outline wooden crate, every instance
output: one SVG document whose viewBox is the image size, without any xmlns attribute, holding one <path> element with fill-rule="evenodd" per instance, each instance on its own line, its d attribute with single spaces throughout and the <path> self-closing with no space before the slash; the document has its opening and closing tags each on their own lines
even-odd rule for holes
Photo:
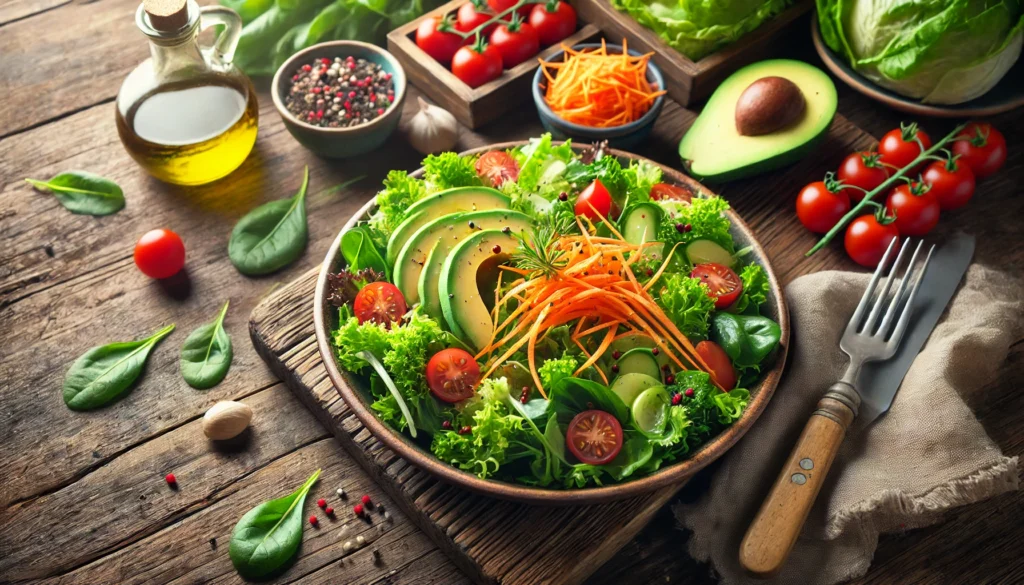
<svg viewBox="0 0 1024 585">
<path fill-rule="evenodd" d="M 403 66 L 409 81 L 438 104 L 449 111 L 462 123 L 471 128 L 477 128 L 495 119 L 531 98 L 531 85 L 533 76 L 538 66 L 538 58 L 546 59 L 561 49 L 558 44 L 542 49 L 537 56 L 503 72 L 501 76 L 477 88 L 471 88 L 456 77 L 446 67 L 429 56 L 415 44 L 415 30 L 423 18 L 453 13 L 468 0 L 452 0 L 425 15 L 390 32 L 387 37 L 388 49 Z M 561 42 L 570 46 L 589 41 L 599 36 L 600 30 L 595 26 L 581 23 L 580 29 Z"/>
<path fill-rule="evenodd" d="M 652 60 L 660 67 L 666 80 L 668 94 L 682 105 L 687 106 L 710 95 L 727 76 L 744 65 L 764 58 L 772 42 L 796 19 L 809 11 L 813 6 L 813 0 L 798 0 L 795 4 L 735 42 L 695 62 L 671 47 L 654 32 L 635 21 L 627 14 L 616 9 L 606 0 L 568 0 L 576 9 L 580 19 L 595 25 L 603 31 L 609 42 L 620 43 L 622 38 L 626 39 L 630 48 L 644 53 L 653 52 Z"/>
</svg>

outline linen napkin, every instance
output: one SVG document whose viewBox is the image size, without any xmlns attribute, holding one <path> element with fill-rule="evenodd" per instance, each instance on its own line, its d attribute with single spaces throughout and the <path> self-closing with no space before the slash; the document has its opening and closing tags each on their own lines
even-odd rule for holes
<svg viewBox="0 0 1024 585">
<path fill-rule="evenodd" d="M 712 478 L 710 489 L 695 502 L 677 505 L 673 510 L 681 524 L 693 532 L 688 548 L 692 557 L 712 564 L 723 585 L 778 583 L 810 585 L 830 585 L 863 575 L 869 567 L 881 533 L 927 526 L 941 521 L 944 511 L 1018 488 L 1017 457 L 1005 457 L 979 423 L 965 401 L 993 379 L 1010 346 L 1024 334 L 1024 303 L 1020 282 L 1000 272 L 972 264 L 958 292 L 908 372 L 889 411 L 869 425 L 853 423 L 783 572 L 768 582 L 747 576 L 738 563 L 739 545 L 820 396 L 842 374 L 848 359 L 839 349 L 839 339 L 871 275 L 830 270 L 800 277 L 785 288 L 793 325 L 788 369 L 772 400 L 753 428 L 726 456 Z"/>
</svg>

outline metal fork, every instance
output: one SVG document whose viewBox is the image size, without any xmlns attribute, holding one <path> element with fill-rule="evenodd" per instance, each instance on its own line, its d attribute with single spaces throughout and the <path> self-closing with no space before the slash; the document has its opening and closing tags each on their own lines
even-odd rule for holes
<svg viewBox="0 0 1024 585">
<path fill-rule="evenodd" d="M 781 568 L 797 538 L 849 426 L 856 418 L 862 402 L 861 392 L 857 383 L 863 365 L 869 361 L 886 360 L 895 354 L 912 318 L 915 299 L 936 246 L 930 246 L 922 261 L 923 242 L 905 241 L 893 261 L 896 245 L 895 239 L 886 250 L 840 340 L 840 348 L 850 357 L 850 363 L 841 379 L 830 387 L 818 403 L 772 489 L 740 545 L 740 562 L 747 570 L 759 576 L 771 576 Z M 891 262 L 891 267 L 880 288 L 879 283 Z M 898 284 L 894 293 L 889 295 L 898 278 Z"/>
</svg>

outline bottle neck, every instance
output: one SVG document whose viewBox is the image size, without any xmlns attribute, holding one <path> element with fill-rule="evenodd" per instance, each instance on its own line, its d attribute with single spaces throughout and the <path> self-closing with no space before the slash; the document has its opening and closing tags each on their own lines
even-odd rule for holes
<svg viewBox="0 0 1024 585">
<path fill-rule="evenodd" d="M 150 50 L 154 71 L 161 77 L 168 76 L 180 71 L 192 72 L 206 70 L 208 66 L 196 40 L 196 30 L 174 43 L 170 43 L 165 39 L 156 40 L 150 38 Z"/>
</svg>

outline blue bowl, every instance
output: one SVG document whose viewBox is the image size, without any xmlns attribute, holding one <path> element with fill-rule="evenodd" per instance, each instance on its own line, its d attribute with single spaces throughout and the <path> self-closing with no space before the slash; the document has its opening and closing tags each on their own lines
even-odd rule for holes
<svg viewBox="0 0 1024 585">
<path fill-rule="evenodd" d="M 658 96 L 648 111 L 638 120 L 621 126 L 606 128 L 597 128 L 580 125 L 563 120 L 554 113 L 544 99 L 547 80 L 542 66 L 537 68 L 533 81 L 532 94 L 542 125 L 557 140 L 571 139 L 577 142 L 597 142 L 607 140 L 611 148 L 629 150 L 643 141 L 650 133 L 661 111 L 665 101 L 665 95 Z M 663 74 L 654 63 L 648 61 L 646 78 L 656 88 L 665 89 Z M 576 44 L 572 50 L 581 50 L 602 47 L 600 43 Z M 548 62 L 557 62 L 565 60 L 565 51 L 560 51 L 549 57 Z M 621 53 L 623 47 L 619 45 L 607 44 L 608 53 Z M 631 49 L 628 54 L 639 57 L 643 54 Z"/>
<path fill-rule="evenodd" d="M 273 102 L 288 130 L 297 141 L 316 154 L 328 158 L 345 158 L 360 155 L 373 150 L 382 145 L 397 127 L 401 118 L 407 83 L 404 70 L 395 58 L 386 50 L 371 44 L 355 41 L 332 41 L 317 44 L 298 52 L 286 61 L 277 71 L 272 82 L 272 94 Z M 284 99 L 289 88 L 291 77 L 299 66 L 317 58 L 344 58 L 348 56 L 365 59 L 378 64 L 393 77 L 395 100 L 383 115 L 359 126 L 344 128 L 325 128 L 309 124 L 293 115 L 284 105 Z"/>
</svg>

